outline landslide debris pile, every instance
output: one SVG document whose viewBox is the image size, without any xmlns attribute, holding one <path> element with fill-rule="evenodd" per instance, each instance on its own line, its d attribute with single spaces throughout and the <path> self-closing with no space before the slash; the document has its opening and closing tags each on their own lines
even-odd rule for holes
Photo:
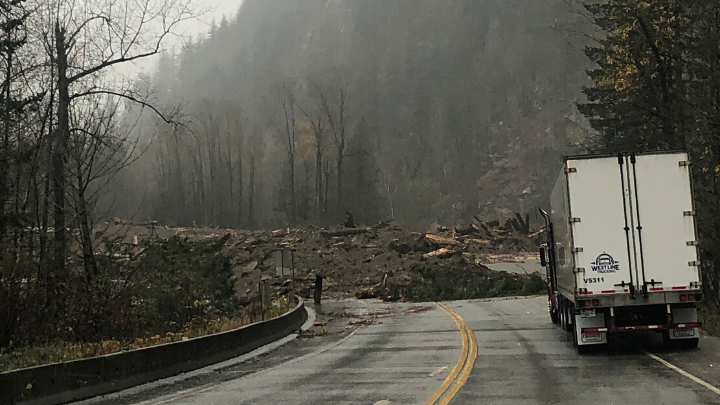
<svg viewBox="0 0 720 405">
<path fill-rule="evenodd" d="M 501 226 L 499 222 L 473 224 L 466 229 L 451 229 L 439 227 L 436 233 L 418 233 L 390 223 L 382 223 L 368 227 L 325 229 L 309 227 L 254 231 L 206 228 L 172 228 L 117 220 L 106 224 L 96 232 L 105 235 L 118 235 L 125 244 L 135 244 L 147 238 L 180 236 L 195 240 L 215 239 L 229 235 L 223 251 L 231 258 L 237 282 L 236 289 L 242 302 L 249 303 L 258 296 L 258 281 L 267 279 L 275 296 L 290 293 L 292 289 L 291 277 L 276 275 L 275 251 L 282 249 L 292 250 L 295 273 L 295 293 L 310 298 L 316 270 L 324 275 L 324 290 L 331 295 L 354 295 L 360 298 L 404 299 L 418 301 L 438 299 L 478 298 L 516 294 L 531 294 L 541 291 L 544 285 L 538 276 L 527 276 L 489 270 L 484 263 L 520 261 L 535 258 L 542 232 L 528 233 L 516 230 L 509 221 Z"/>
</svg>

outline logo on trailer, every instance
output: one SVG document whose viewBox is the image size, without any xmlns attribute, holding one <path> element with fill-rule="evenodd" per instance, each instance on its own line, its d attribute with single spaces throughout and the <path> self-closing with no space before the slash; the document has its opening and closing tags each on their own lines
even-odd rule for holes
<svg viewBox="0 0 720 405">
<path fill-rule="evenodd" d="M 612 256 L 604 252 L 596 258 L 595 262 L 591 263 L 591 269 L 596 272 L 601 273 L 614 273 L 619 271 L 619 262 L 614 260 Z"/>
</svg>

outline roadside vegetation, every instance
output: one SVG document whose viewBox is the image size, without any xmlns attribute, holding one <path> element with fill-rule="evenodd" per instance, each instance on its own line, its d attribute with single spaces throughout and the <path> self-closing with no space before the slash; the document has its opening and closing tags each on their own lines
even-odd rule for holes
<svg viewBox="0 0 720 405">
<path fill-rule="evenodd" d="M 711 336 L 720 337 L 720 315 L 716 309 L 711 306 L 704 304 L 699 307 L 698 314 L 698 319 L 702 324 L 701 331 L 706 333 Z"/>
<path fill-rule="evenodd" d="M 417 302 L 427 302 L 449 300 L 454 300 L 536 295 L 546 293 L 546 284 L 538 274 L 520 275 L 494 271 L 481 268 L 476 269 L 423 267 L 416 270 L 421 279 L 400 290 L 405 300 Z"/>
<path fill-rule="evenodd" d="M 720 107 L 720 49 L 717 45 L 720 40 L 720 6 L 717 1 L 699 0 L 672 0 L 652 1 L 625 0 L 590 2 L 582 10 L 592 25 L 596 40 L 589 43 L 585 53 L 595 66 L 588 72 L 593 84 L 584 90 L 588 100 L 578 108 L 589 120 L 596 134 L 588 143 L 592 151 L 610 153 L 633 151 L 686 150 L 692 163 L 696 218 L 699 235 L 705 305 L 701 314 L 706 322 L 704 329 L 713 334 L 718 334 L 718 311 L 720 307 L 720 250 L 716 249 L 720 241 L 720 194 L 718 190 L 720 182 L 720 116 L 717 112 Z"/>
<path fill-rule="evenodd" d="M 83 358 L 178 341 L 234 329 L 260 320 L 263 316 L 257 305 L 240 306 L 234 290 L 235 282 L 228 257 L 220 252 L 228 238 L 197 243 L 178 236 L 167 240 L 153 240 L 137 246 L 127 246 L 107 241 L 105 253 L 98 256 L 98 275 L 90 283 L 82 276 L 72 277 L 65 311 L 60 311 L 49 300 L 52 287 L 28 277 L 13 290 L 13 294 L 7 302 L 13 305 L 0 305 L 0 316 L 15 321 L 4 324 L 1 333 L 4 340 L 0 354 L 0 372 L 24 367 Z M 264 317 L 275 317 L 287 311 L 294 304 L 285 297 L 275 301 Z"/>
</svg>

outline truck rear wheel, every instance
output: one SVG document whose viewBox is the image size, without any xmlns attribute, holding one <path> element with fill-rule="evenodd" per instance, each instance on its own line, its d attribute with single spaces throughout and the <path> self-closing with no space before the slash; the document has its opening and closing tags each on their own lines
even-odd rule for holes
<svg viewBox="0 0 720 405">
<path fill-rule="evenodd" d="M 563 321 L 562 328 L 569 333 L 572 329 L 571 321 L 572 323 L 572 316 L 571 305 L 568 300 L 563 299 L 562 312 Z"/>
<path fill-rule="evenodd" d="M 697 348 L 699 344 L 699 338 L 674 339 L 670 339 L 670 330 L 663 330 L 662 333 L 664 347 L 669 349 L 682 350 L 689 350 Z"/>
<path fill-rule="evenodd" d="M 550 315 L 551 320 L 553 324 L 559 324 L 559 318 L 558 314 L 557 307 L 553 306 L 550 298 L 548 298 L 548 308 Z"/>
<path fill-rule="evenodd" d="M 558 320 L 558 324 L 563 330 L 567 330 L 566 325 L 566 321 L 564 305 L 564 301 L 561 297 L 558 301 L 558 309 L 557 314 Z"/>
</svg>

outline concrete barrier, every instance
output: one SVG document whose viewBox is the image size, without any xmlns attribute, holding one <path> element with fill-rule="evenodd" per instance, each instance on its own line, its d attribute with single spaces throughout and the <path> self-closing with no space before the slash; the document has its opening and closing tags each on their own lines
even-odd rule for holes
<svg viewBox="0 0 720 405">
<path fill-rule="evenodd" d="M 278 318 L 252 324 L 230 331 L 183 341 L 79 360 L 34 367 L 0 373 L 0 404 L 54 405 L 84 399 L 117 391 L 141 384 L 187 372 L 244 354 L 288 335 L 301 327 L 308 317 L 302 299 L 298 298 L 298 306 Z"/>
</svg>

